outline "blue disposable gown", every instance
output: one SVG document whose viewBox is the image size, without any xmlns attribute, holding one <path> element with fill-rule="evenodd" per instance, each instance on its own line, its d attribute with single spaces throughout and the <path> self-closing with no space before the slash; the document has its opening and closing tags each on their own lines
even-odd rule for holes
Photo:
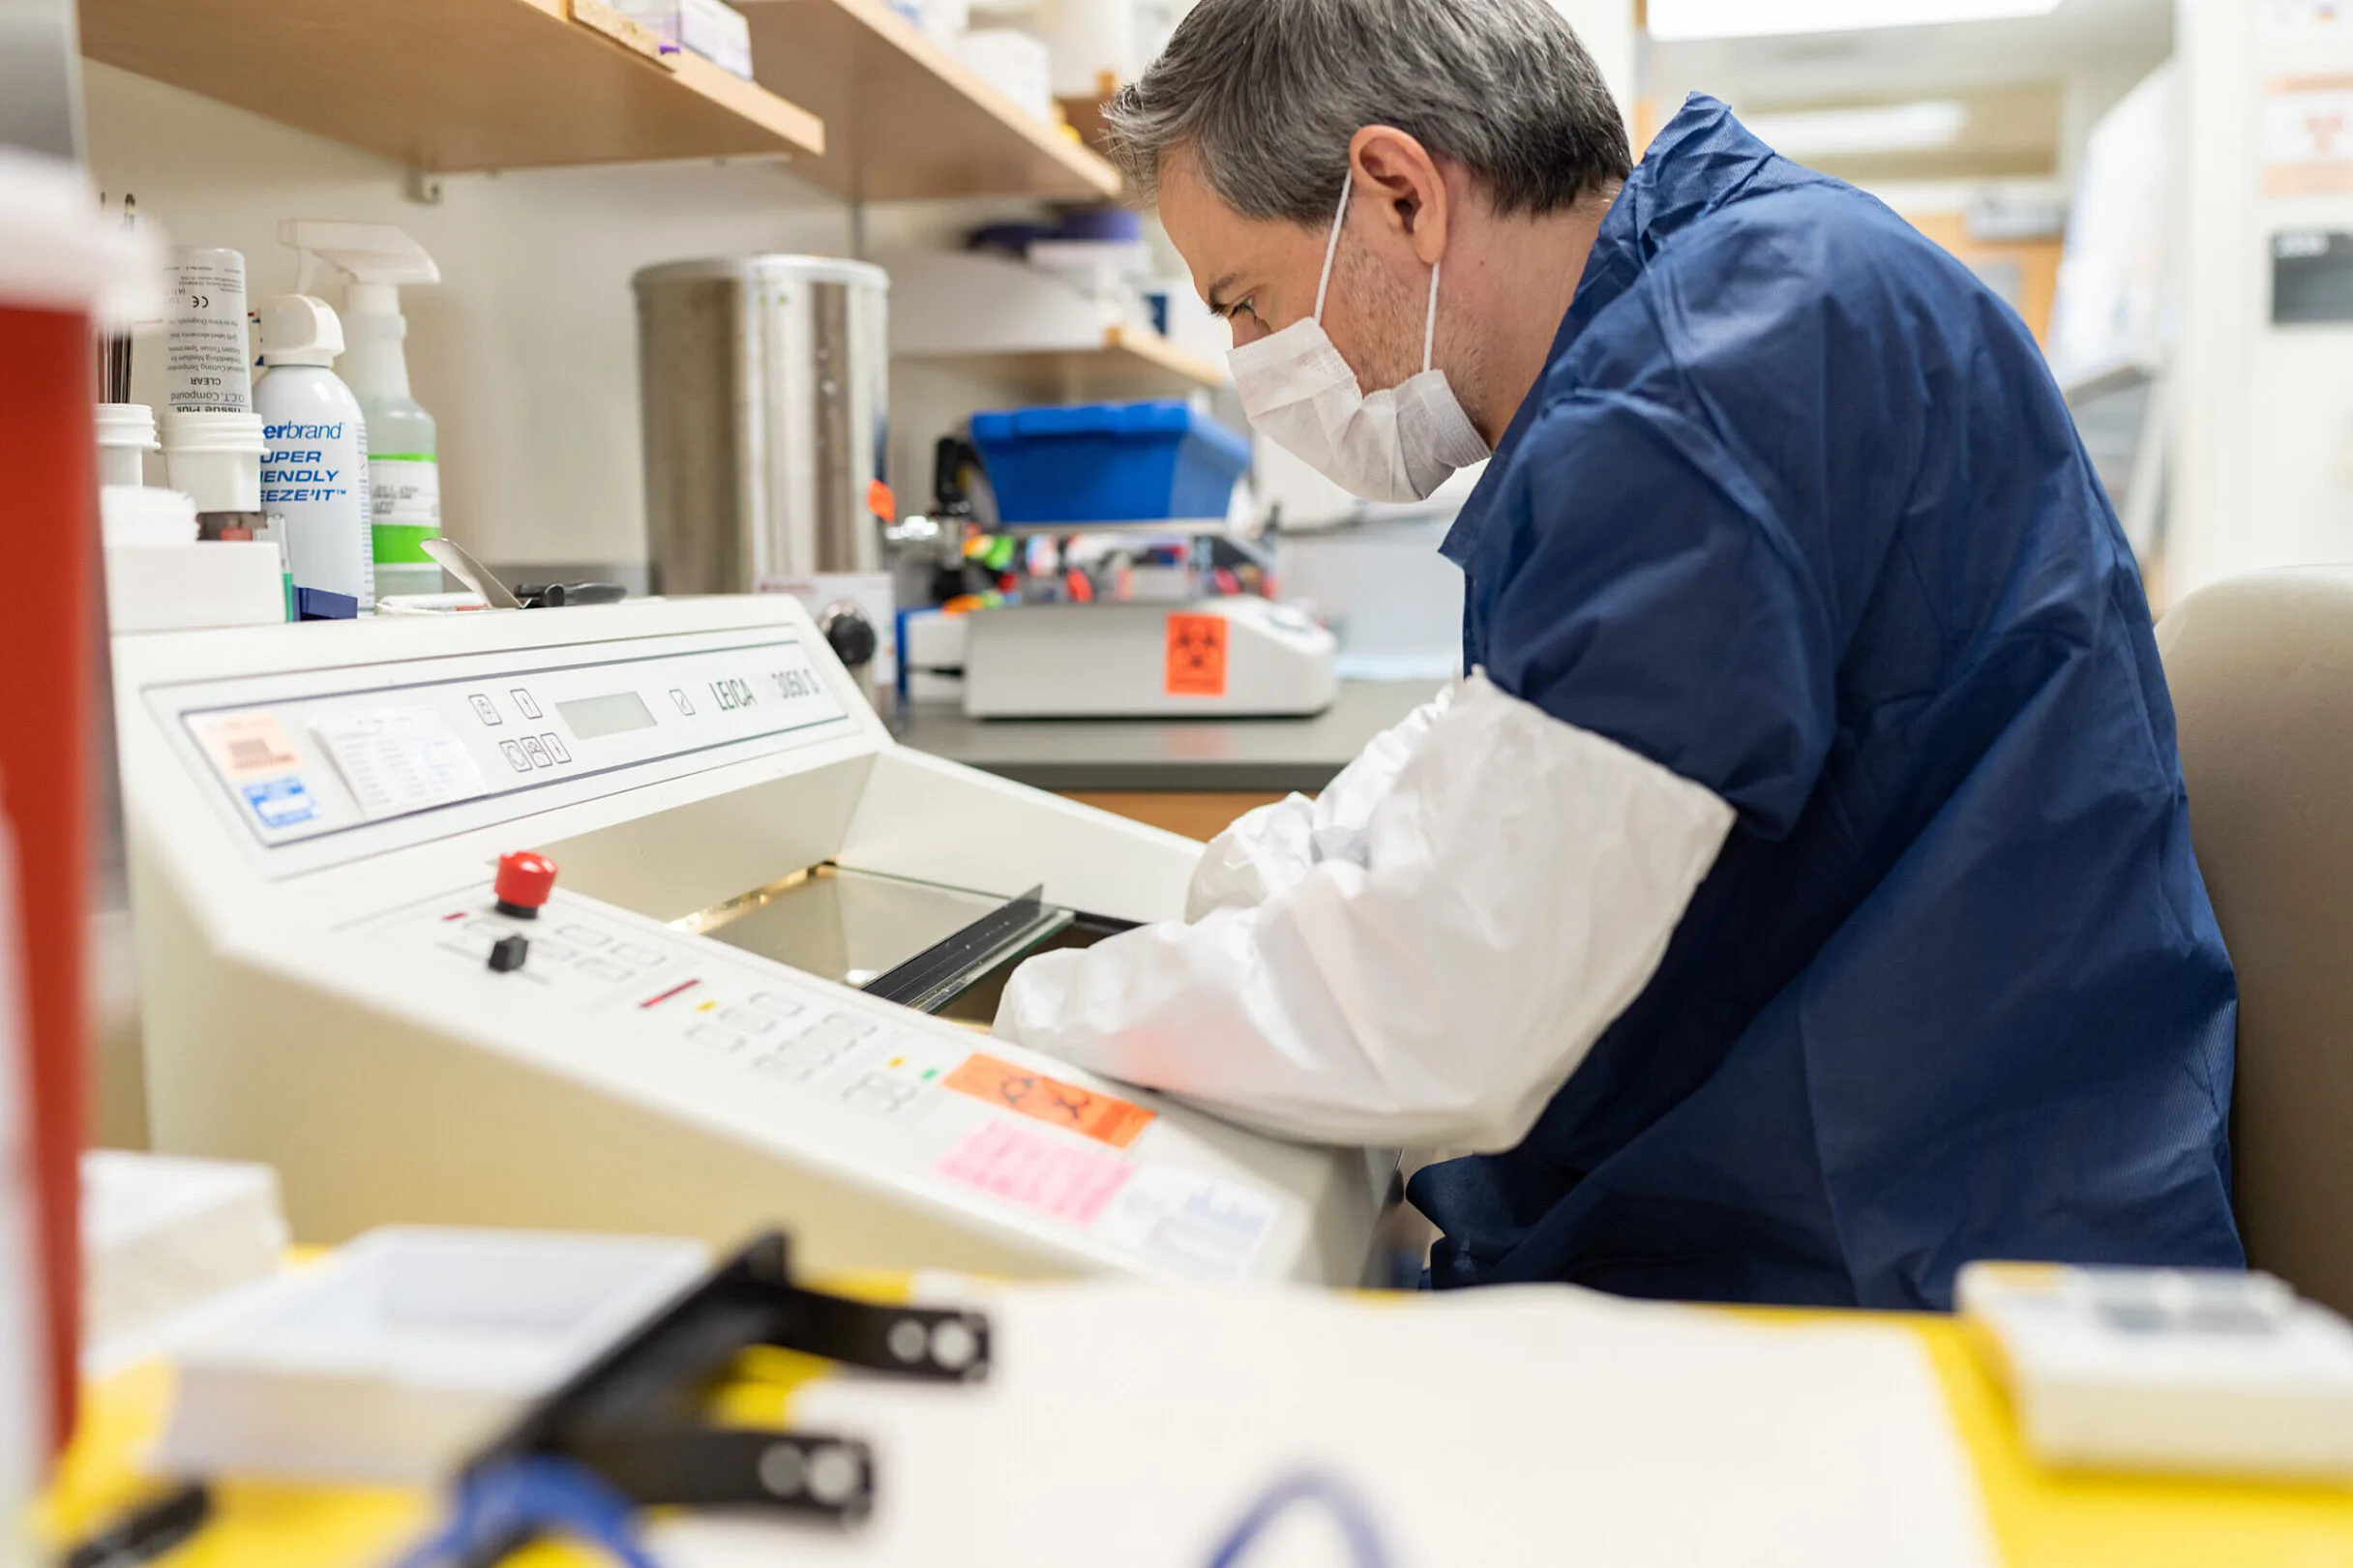
<svg viewBox="0 0 2353 1568">
<path fill-rule="evenodd" d="M 1775 156 L 1713 101 L 1694 98 L 1659 136 L 1608 216 L 1548 365 L 1444 547 L 1467 574 L 1466 661 L 1556 718 L 1611 738 L 1721 795 L 1739 820 L 1654 975 L 1513 1151 L 1426 1168 L 1411 1197 L 1445 1234 L 1431 1260 L 1437 1286 L 1560 1279 L 1636 1296 L 1945 1308 L 1959 1265 L 1982 1257 L 2240 1266 L 2226 1145 L 2236 983 L 2191 851 L 2172 716 L 2133 560 L 2032 336 L 2008 306 L 1875 199 Z"/>
</svg>

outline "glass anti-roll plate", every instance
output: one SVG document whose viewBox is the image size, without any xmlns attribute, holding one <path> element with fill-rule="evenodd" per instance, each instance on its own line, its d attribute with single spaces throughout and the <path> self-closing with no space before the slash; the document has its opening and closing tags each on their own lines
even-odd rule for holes
<svg viewBox="0 0 2353 1568">
<path fill-rule="evenodd" d="M 980 937 L 946 950 L 969 959 L 960 966 L 975 975 L 1060 930 L 1071 918 L 1066 911 L 1013 898 L 827 865 L 746 894 L 675 922 L 677 927 L 826 979 L 862 989 L 971 932 Z M 950 1000 L 966 982 L 961 976 L 936 972 L 911 1005 L 937 1007 Z"/>
</svg>

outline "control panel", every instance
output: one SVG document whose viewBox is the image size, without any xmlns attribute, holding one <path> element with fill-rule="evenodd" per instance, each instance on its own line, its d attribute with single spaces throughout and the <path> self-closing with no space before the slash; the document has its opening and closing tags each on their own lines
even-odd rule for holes
<svg viewBox="0 0 2353 1568">
<path fill-rule="evenodd" d="M 272 850 L 488 799 L 502 799 L 757 741 L 783 743 L 844 733 L 850 712 L 796 635 L 626 657 L 603 648 L 576 663 L 556 663 L 567 650 L 544 650 L 470 673 L 451 673 L 446 660 L 371 667 L 360 686 L 346 670 L 278 679 L 273 690 L 179 687 L 148 694 L 184 734 L 193 758 L 253 841 Z"/>
<path fill-rule="evenodd" d="M 840 1143 L 850 1160 L 1097 1236 L 1201 1278 L 1240 1278 L 1276 1232 L 1281 1209 L 1266 1192 L 1157 1158 L 1148 1137 L 1160 1113 L 1132 1100 L 1014 1065 L 961 1030 L 879 1005 L 861 1005 L 770 962 L 694 935 L 639 924 L 599 902 L 556 891 L 533 910 L 472 889 L 378 916 L 355 928 L 367 942 L 422 964 L 420 980 L 437 987 L 522 987 L 579 1026 L 620 1035 L 663 1062 L 686 1056 L 741 1073 L 748 1092 L 778 1092 L 809 1117 L 802 1138 Z"/>
</svg>

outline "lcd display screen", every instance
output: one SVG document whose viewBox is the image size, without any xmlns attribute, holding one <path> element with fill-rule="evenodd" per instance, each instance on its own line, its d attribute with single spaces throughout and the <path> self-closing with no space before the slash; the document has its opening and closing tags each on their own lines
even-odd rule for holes
<svg viewBox="0 0 2353 1568">
<path fill-rule="evenodd" d="M 636 693 L 624 693 L 555 702 L 554 707 L 580 740 L 587 740 L 654 726 L 657 722 L 655 715 Z"/>
</svg>

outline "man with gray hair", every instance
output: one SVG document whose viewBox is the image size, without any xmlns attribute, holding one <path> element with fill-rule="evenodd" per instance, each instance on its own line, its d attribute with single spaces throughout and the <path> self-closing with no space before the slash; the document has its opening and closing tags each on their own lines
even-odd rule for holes
<svg viewBox="0 0 2353 1568">
<path fill-rule="evenodd" d="M 1109 117 L 1127 173 L 1157 204 L 1209 308 L 1234 322 L 1236 387 L 1257 429 L 1362 496 L 1409 501 L 1492 456 L 1443 548 L 1466 573 L 1465 680 L 1373 746 L 1322 795 L 1255 812 L 1207 848 L 1186 918 L 1028 962 L 1008 985 L 998 1030 L 1107 1075 L 1182 1094 L 1254 1125 L 1308 1139 L 1479 1150 L 1420 1171 L 1410 1197 L 1445 1232 L 1430 1262 L 1437 1285 L 1562 1279 L 1641 1296 L 1944 1308 L 1959 1265 L 1978 1257 L 2239 1267 L 2227 1142 L 2236 982 L 2191 852 L 2172 716 L 2133 560 L 2031 335 L 2010 310 L 1877 201 L 1773 155 L 1714 101 L 1693 98 L 1632 168 L 1620 113 L 1571 30 L 1543 0 L 1203 0 Z"/>
</svg>

